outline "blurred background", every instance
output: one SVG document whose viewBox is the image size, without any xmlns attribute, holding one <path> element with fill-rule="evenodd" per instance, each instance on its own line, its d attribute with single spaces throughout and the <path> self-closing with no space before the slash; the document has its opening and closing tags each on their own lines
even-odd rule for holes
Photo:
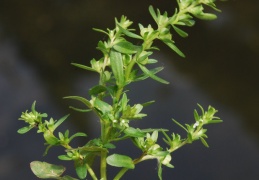
<svg viewBox="0 0 259 180">
<path fill-rule="evenodd" d="M 144 110 L 149 116 L 143 120 L 137 122 L 133 125 L 139 127 L 167 128 L 181 134 L 184 133 L 171 121 L 172 117 L 182 123 L 193 121 L 193 112 L 199 102 L 204 108 L 210 105 L 219 110 L 218 116 L 223 119 L 224 123 L 209 127 L 208 136 L 209 149 L 205 147 L 199 142 L 184 147 L 173 154 L 172 162 L 174 169 L 164 168 L 164 179 L 184 180 L 188 179 L 221 180 L 256 180 L 259 176 L 259 120 L 258 116 L 259 100 L 259 73 L 258 69 L 259 65 L 259 1 L 255 0 L 240 1 L 236 0 L 230 0 L 226 2 L 218 2 L 218 6 L 223 12 L 217 13 L 218 19 L 210 22 L 197 20 L 194 27 L 185 29 L 189 34 L 189 38 L 183 39 L 176 35 L 174 36 L 177 46 L 187 55 L 184 60 L 162 44 L 158 44 L 161 50 L 154 55 L 166 69 L 159 75 L 169 81 L 171 85 L 165 85 L 149 80 L 130 87 L 130 95 L 131 103 L 156 100 L 156 103 Z M 87 96 L 88 89 L 98 81 L 96 74 L 72 67 L 70 63 L 75 62 L 87 65 L 92 58 L 98 58 L 102 55 L 95 49 L 99 40 L 105 39 L 104 35 L 93 31 L 92 27 L 104 29 L 114 27 L 114 17 L 125 15 L 136 24 L 132 25 L 136 28 L 139 22 L 145 26 L 153 22 L 148 12 L 148 6 L 152 5 L 172 14 L 176 5 L 175 1 L 141 0 L 122 1 L 118 0 L 22 0 L 0 0 L 0 179 L 10 180 L 21 179 L 37 179 L 30 170 L 29 163 L 34 160 L 39 160 L 59 164 L 64 164 L 55 157 L 64 153 L 62 148 L 54 148 L 50 150 L 48 156 L 43 157 L 44 147 L 41 134 L 32 131 L 24 135 L 18 135 L 17 130 L 25 125 L 18 119 L 22 111 L 29 110 L 33 101 L 37 100 L 36 109 L 41 112 L 47 112 L 49 116 L 57 119 L 69 113 L 70 117 L 59 130 L 63 131 L 69 127 L 71 134 L 81 130 L 88 134 L 87 140 L 98 136 L 99 129 L 97 120 L 91 113 L 82 114 L 71 111 L 68 107 L 71 102 L 61 98 L 70 95 L 78 95 Z M 136 166 L 136 170 L 127 172 L 124 180 L 137 179 L 157 179 L 156 175 L 157 165 L 155 161 L 148 161 Z M 140 152 L 134 149 L 129 140 L 120 146 L 119 153 L 129 154 L 133 157 Z M 75 175 L 70 162 L 64 162 L 68 168 L 67 175 Z M 75 142 L 76 146 L 84 144 L 85 138 L 80 138 Z"/>
</svg>

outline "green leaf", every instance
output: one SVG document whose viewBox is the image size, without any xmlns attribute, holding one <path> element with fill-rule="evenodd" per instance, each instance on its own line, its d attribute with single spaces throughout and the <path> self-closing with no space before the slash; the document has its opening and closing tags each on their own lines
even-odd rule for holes
<svg viewBox="0 0 259 180">
<path fill-rule="evenodd" d="M 141 106 L 145 107 L 150 105 L 156 102 L 154 101 L 156 100 L 151 100 L 153 101 L 149 101 L 141 104 L 143 105 Z"/>
<path fill-rule="evenodd" d="M 17 132 L 20 134 L 24 134 L 33 128 L 33 126 L 25 126 L 27 127 L 20 128 Z"/>
<path fill-rule="evenodd" d="M 35 107 L 36 103 L 36 101 L 34 101 L 31 107 L 31 111 L 34 113 L 36 113 Z"/>
<path fill-rule="evenodd" d="M 72 157 L 67 156 L 69 155 L 60 155 L 59 154 L 58 159 L 68 161 L 73 160 Z"/>
<path fill-rule="evenodd" d="M 69 138 L 70 141 L 76 137 L 86 137 L 87 135 L 85 133 L 79 132 L 73 135 Z"/>
<path fill-rule="evenodd" d="M 180 123 L 173 119 L 173 123 L 174 121 L 178 126 L 182 128 L 188 133 L 188 130 L 181 124 Z"/>
<path fill-rule="evenodd" d="M 197 111 L 198 110 L 194 110 L 194 117 L 196 121 L 199 121 L 200 119 L 200 117 Z"/>
<path fill-rule="evenodd" d="M 137 128 L 138 129 L 136 129 L 132 127 L 129 127 L 125 129 L 124 132 L 127 136 L 134 137 L 145 137 L 146 133 L 147 132 L 144 132 Z"/>
<path fill-rule="evenodd" d="M 145 64 L 149 61 L 144 62 L 148 57 L 149 56 L 154 52 L 142 52 L 140 56 L 137 60 L 137 62 L 142 63 L 140 64 Z"/>
<path fill-rule="evenodd" d="M 184 37 L 188 37 L 188 33 L 187 33 L 179 28 L 173 25 L 172 26 L 174 29 L 180 36 L 186 38 Z"/>
<path fill-rule="evenodd" d="M 90 89 L 89 90 L 89 94 L 91 95 L 95 95 L 95 96 L 101 93 L 106 91 L 107 90 L 105 86 L 101 85 L 97 85 L 95 86 Z"/>
<path fill-rule="evenodd" d="M 118 51 L 111 50 L 110 55 L 110 60 L 112 71 L 116 80 L 117 85 L 120 87 L 124 85 L 124 75 L 123 62 L 121 53 L 117 52 Z"/>
<path fill-rule="evenodd" d="M 83 160 L 79 159 L 81 160 L 76 160 L 74 164 L 75 164 L 75 166 L 76 172 L 79 178 L 81 179 L 85 179 L 87 175 L 87 169 L 86 165 Z"/>
<path fill-rule="evenodd" d="M 97 72 L 96 70 L 90 67 L 80 64 L 75 63 L 71 63 L 71 65 L 78 67 L 82 69 L 90 71 Z"/>
<path fill-rule="evenodd" d="M 159 180 L 162 180 L 162 164 L 163 163 L 159 162 L 158 167 L 158 174 Z"/>
<path fill-rule="evenodd" d="M 105 31 L 101 29 L 95 28 L 92 29 L 95 31 L 100 32 L 105 34 L 109 36 L 109 35 L 110 34 Z"/>
<path fill-rule="evenodd" d="M 211 124 L 220 123 L 224 121 L 220 119 L 216 119 L 218 120 L 214 120 L 208 121 L 208 123 L 206 124 Z"/>
<path fill-rule="evenodd" d="M 98 109 L 99 110 L 104 114 L 111 111 L 112 110 L 112 106 L 107 103 L 103 101 L 98 98 L 95 98 L 94 103 L 94 107 Z"/>
<path fill-rule="evenodd" d="M 55 123 L 53 127 L 53 131 L 61 124 L 64 122 L 69 115 L 69 114 L 61 118 Z"/>
<path fill-rule="evenodd" d="M 122 32 L 129 37 L 139 39 L 144 39 L 142 37 L 125 29 L 123 28 L 117 23 L 117 25 Z"/>
<path fill-rule="evenodd" d="M 182 57 L 186 57 L 185 56 L 174 44 L 172 40 L 168 39 L 162 39 L 162 41 L 174 51 L 179 55 Z"/>
<path fill-rule="evenodd" d="M 57 165 L 50 164 L 46 162 L 34 161 L 30 163 L 30 166 L 32 171 L 38 178 L 45 179 L 50 179 L 48 178 L 56 179 L 62 175 L 65 170 L 65 167 Z"/>
<path fill-rule="evenodd" d="M 154 20 L 157 22 L 157 16 L 154 10 L 153 6 L 150 5 L 149 7 L 149 11 Z"/>
<path fill-rule="evenodd" d="M 92 106 L 91 102 L 84 98 L 79 96 L 69 96 L 65 97 L 62 98 L 66 99 L 70 99 L 77 100 L 81 102 L 87 106 L 87 107 L 91 109 L 92 107 Z"/>
<path fill-rule="evenodd" d="M 135 166 L 132 159 L 129 157 L 124 155 L 114 154 L 109 156 L 108 156 L 106 160 L 109 165 L 117 167 L 122 167 L 130 169 L 134 169 L 135 167 Z"/>
<path fill-rule="evenodd" d="M 209 146 L 205 139 L 202 137 L 200 137 L 200 139 L 204 146 L 208 148 Z"/>
<path fill-rule="evenodd" d="M 151 78 L 161 83 L 168 84 L 169 84 L 169 82 L 157 76 L 151 71 L 149 71 L 146 67 L 139 63 L 138 64 L 139 66 L 142 71 Z"/>
<path fill-rule="evenodd" d="M 132 54 L 137 53 L 137 51 L 141 48 L 140 46 L 136 46 L 131 43 L 127 41 L 122 41 L 118 43 L 113 46 L 114 49 L 119 52 L 125 54 Z"/>
<path fill-rule="evenodd" d="M 113 149 L 117 147 L 113 144 L 111 143 L 107 143 L 103 145 L 104 148 Z"/>
<path fill-rule="evenodd" d="M 84 113 L 85 112 L 89 112 L 93 110 L 91 109 L 83 109 L 72 107 L 74 106 L 70 106 L 68 107 L 74 110 L 79 112 L 83 112 Z"/>
<path fill-rule="evenodd" d="M 141 81 L 147 79 L 149 76 L 145 74 L 141 74 L 143 75 L 138 76 L 133 79 L 135 81 Z M 155 74 L 159 72 L 165 68 L 162 67 L 159 67 L 149 70 L 152 74 Z"/>
<path fill-rule="evenodd" d="M 194 16 L 200 19 L 205 20 L 213 20 L 217 19 L 217 16 L 215 14 L 209 13 L 203 13 L 199 14 L 194 14 Z"/>
</svg>

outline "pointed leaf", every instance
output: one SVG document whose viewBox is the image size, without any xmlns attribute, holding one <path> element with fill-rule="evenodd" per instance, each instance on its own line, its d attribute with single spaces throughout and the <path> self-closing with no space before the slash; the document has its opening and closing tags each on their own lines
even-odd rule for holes
<svg viewBox="0 0 259 180">
<path fill-rule="evenodd" d="M 70 141 L 76 137 L 86 137 L 87 135 L 85 133 L 79 132 L 73 135 L 69 138 Z"/>
<path fill-rule="evenodd" d="M 205 139 L 202 137 L 200 137 L 200 139 L 204 146 L 208 148 L 209 146 Z"/>
<path fill-rule="evenodd" d="M 36 101 L 34 101 L 31 107 L 31 110 L 34 114 L 36 112 L 35 109 Z"/>
<path fill-rule="evenodd" d="M 130 169 L 134 169 L 135 167 L 135 166 L 132 159 L 129 157 L 124 155 L 114 154 L 109 156 L 108 156 L 106 160 L 109 165 L 117 167 L 124 167 Z"/>
<path fill-rule="evenodd" d="M 143 75 L 138 76 L 133 80 L 135 81 L 139 81 L 147 79 L 149 76 L 145 74 L 141 74 Z M 163 67 L 159 67 L 149 70 L 152 74 L 156 74 L 157 73 L 164 69 Z"/>
<path fill-rule="evenodd" d="M 188 37 L 188 33 L 187 33 L 179 28 L 173 25 L 172 27 L 174 28 L 174 29 L 180 36 L 186 38 L 184 37 Z"/>
<path fill-rule="evenodd" d="M 91 71 L 96 72 L 98 72 L 96 70 L 90 67 L 80 64 L 75 63 L 71 63 L 71 65 L 78 67 L 82 69 Z"/>
<path fill-rule="evenodd" d="M 42 179 L 54 178 L 55 179 L 61 176 L 64 171 L 65 171 L 65 167 L 51 164 L 50 164 L 46 162 L 34 161 L 30 163 L 30 165 L 31 169 L 36 176 Z"/>
<path fill-rule="evenodd" d="M 19 134 L 23 134 L 27 132 L 33 128 L 33 126 L 28 126 L 21 128 L 17 131 Z"/>
<path fill-rule="evenodd" d="M 117 52 L 118 51 L 111 50 L 110 55 L 110 60 L 112 71 L 116 80 L 117 85 L 119 86 L 123 86 L 124 84 L 124 75 L 123 62 L 121 53 Z"/>
<path fill-rule="evenodd" d="M 65 97 L 62 98 L 66 99 L 72 99 L 77 100 L 81 102 L 91 109 L 92 107 L 92 106 L 91 102 L 84 98 L 79 96 L 69 96 Z"/>
<path fill-rule="evenodd" d="M 122 41 L 118 43 L 113 46 L 113 48 L 117 51 L 121 53 L 128 54 L 132 54 L 137 53 L 137 52 L 140 48 L 140 46 L 136 46 L 131 43 L 127 41 Z"/>
<path fill-rule="evenodd" d="M 98 95 L 98 94 L 106 91 L 107 90 L 105 86 L 100 85 L 96 85 L 98 86 L 95 86 L 90 89 L 89 90 L 89 94 L 92 95 Z"/>
<path fill-rule="evenodd" d="M 107 103 L 103 101 L 98 98 L 95 98 L 94 103 L 94 107 L 98 109 L 99 110 L 104 114 L 111 111 L 112 110 L 112 106 Z"/>
<path fill-rule="evenodd" d="M 138 64 L 139 66 L 142 71 L 151 78 L 161 83 L 168 84 L 169 84 L 169 82 L 157 76 L 153 73 L 150 71 L 144 66 L 139 63 Z"/>
<path fill-rule="evenodd" d="M 136 129 L 132 127 L 128 127 L 128 128 L 124 130 L 124 132 L 127 136 L 134 137 L 145 137 L 146 133 L 147 132 L 143 132 L 139 129 Z"/>
<path fill-rule="evenodd" d="M 64 116 L 57 121 L 54 125 L 53 127 L 53 131 L 61 124 L 64 122 L 69 115 L 69 114 L 65 116 Z"/>
<path fill-rule="evenodd" d="M 139 39 L 144 39 L 142 37 L 125 29 L 123 28 L 118 24 L 117 25 L 122 32 L 129 37 Z"/>
<path fill-rule="evenodd" d="M 70 106 L 68 107 L 74 110 L 79 112 L 83 112 L 84 113 L 85 112 L 89 112 L 93 110 L 91 109 L 83 109 L 72 107 L 74 106 Z"/>
<path fill-rule="evenodd" d="M 150 5 L 149 7 L 149 11 L 154 20 L 157 22 L 157 16 L 153 7 L 153 6 Z"/>
<path fill-rule="evenodd" d="M 168 39 L 162 39 L 162 41 L 174 51 L 179 55 L 182 57 L 186 57 L 185 56 L 174 44 L 172 40 Z"/>
</svg>

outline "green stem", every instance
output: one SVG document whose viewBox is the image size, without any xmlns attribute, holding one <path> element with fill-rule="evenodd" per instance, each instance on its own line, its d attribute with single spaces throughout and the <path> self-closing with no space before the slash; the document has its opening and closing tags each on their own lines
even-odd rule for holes
<svg viewBox="0 0 259 180">
<path fill-rule="evenodd" d="M 109 142 L 110 134 L 111 125 L 110 123 L 106 121 L 101 119 L 100 121 L 101 123 L 101 139 L 103 144 L 107 144 L 105 143 Z M 107 174 L 106 176 L 107 166 L 106 160 L 107 158 L 108 152 L 107 150 L 103 150 L 101 151 L 101 155 L 100 170 L 101 180 L 107 180 Z"/>
<path fill-rule="evenodd" d="M 114 180 L 118 180 L 130 169 L 126 168 L 122 168 L 119 172 L 114 179 Z"/>
<path fill-rule="evenodd" d="M 101 159 L 100 168 L 101 180 L 107 180 L 106 170 L 107 168 L 106 157 L 107 159 L 107 152 L 105 151 L 101 151 Z"/>
<path fill-rule="evenodd" d="M 87 164 L 86 163 L 87 170 L 91 176 L 93 180 L 98 180 L 98 179 L 95 174 L 91 167 Z"/>
</svg>

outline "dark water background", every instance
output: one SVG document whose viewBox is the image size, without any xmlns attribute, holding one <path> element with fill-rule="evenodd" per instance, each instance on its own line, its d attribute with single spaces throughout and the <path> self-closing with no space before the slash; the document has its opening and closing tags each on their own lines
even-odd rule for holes
<svg viewBox="0 0 259 180">
<path fill-rule="evenodd" d="M 223 119 L 224 123 L 209 127 L 208 137 L 209 149 L 202 146 L 200 142 L 184 147 L 174 153 L 172 162 L 176 169 L 164 168 L 164 179 L 184 180 L 188 179 L 217 180 L 257 180 L 259 176 L 259 130 L 259 120 L 258 116 L 259 100 L 259 73 L 258 69 L 259 41 L 259 1 L 253 0 L 240 1 L 231 0 L 218 3 L 221 10 L 216 21 L 208 22 L 197 21 L 195 27 L 186 29 L 190 36 L 186 39 L 175 36 L 176 44 L 183 50 L 187 57 L 182 59 L 162 45 L 161 52 L 154 54 L 166 68 L 160 75 L 169 81 L 171 85 L 162 85 L 150 80 L 136 84 L 130 88 L 130 96 L 131 102 L 143 102 L 155 99 L 156 103 L 145 110 L 149 117 L 133 125 L 143 128 L 152 127 L 163 127 L 182 133 L 171 121 L 171 117 L 183 123 L 192 121 L 192 114 L 198 103 L 205 107 L 209 105 L 216 107 L 219 111 L 218 115 Z M 100 1 L 84 0 L 73 1 L 69 0 L 0 0 L 0 6 L 0 175 L 0 179 L 10 180 L 21 179 L 25 180 L 36 179 L 29 169 L 29 163 L 34 160 L 40 160 L 58 164 L 64 163 L 57 160 L 56 156 L 63 152 L 61 148 L 51 149 L 47 157 L 42 157 L 44 149 L 43 142 L 41 135 L 33 132 L 21 136 L 16 133 L 17 129 L 23 126 L 23 122 L 17 121 L 22 111 L 29 109 L 33 101 L 37 99 L 37 109 L 57 119 L 66 114 L 71 113 L 70 121 L 65 122 L 65 127 L 59 128 L 60 132 L 68 127 L 71 132 L 86 131 L 90 139 L 98 135 L 99 129 L 95 117 L 91 114 L 78 114 L 68 109 L 69 102 L 61 99 L 65 95 L 87 95 L 87 89 L 97 83 L 97 77 L 93 74 L 71 67 L 69 63 L 74 62 L 88 64 L 93 57 L 97 58 L 101 56 L 95 48 L 97 41 L 106 37 L 91 30 L 93 27 L 102 28 L 114 28 L 114 17 L 119 17 L 123 14 L 136 23 L 140 22 L 145 25 L 152 22 L 147 9 L 149 4 L 169 12 L 174 11 L 175 4 L 170 1 L 144 0 L 140 1 L 98 0 Z M 127 172 L 125 179 L 156 179 L 156 170 L 157 166 L 155 161 L 148 161 L 136 166 L 136 170 Z M 120 153 L 135 155 L 134 147 L 127 141 L 119 148 Z M 84 139 L 80 139 L 78 143 L 84 144 Z M 74 174 L 73 170 L 68 170 L 68 174 Z M 70 163 L 65 162 L 66 166 L 71 167 Z"/>
</svg>

